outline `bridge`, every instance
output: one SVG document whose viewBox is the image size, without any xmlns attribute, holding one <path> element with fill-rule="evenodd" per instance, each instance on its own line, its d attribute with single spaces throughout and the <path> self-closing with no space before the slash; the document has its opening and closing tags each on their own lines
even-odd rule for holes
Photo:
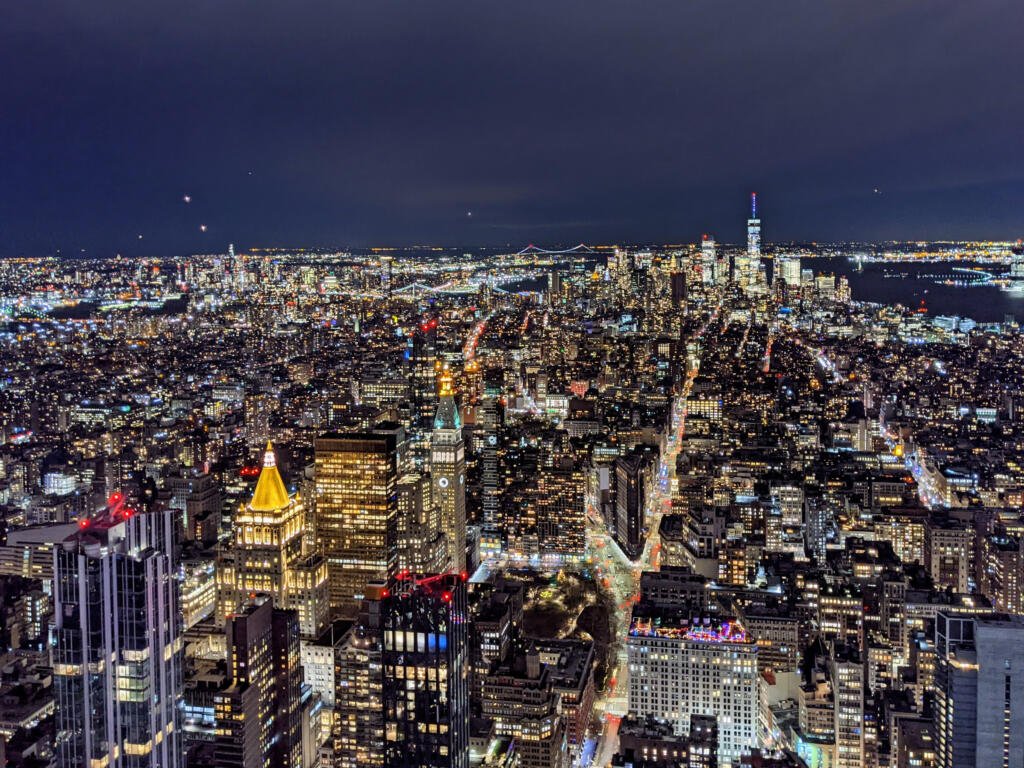
<svg viewBox="0 0 1024 768">
<path fill-rule="evenodd" d="M 515 256 L 542 255 L 546 256 L 561 255 L 597 254 L 596 250 L 582 243 L 567 249 L 551 250 L 540 248 L 532 243 L 515 254 Z"/>
</svg>

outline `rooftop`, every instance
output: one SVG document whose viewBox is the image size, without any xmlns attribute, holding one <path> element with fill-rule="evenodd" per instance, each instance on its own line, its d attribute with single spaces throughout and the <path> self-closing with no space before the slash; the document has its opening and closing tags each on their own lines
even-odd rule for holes
<svg viewBox="0 0 1024 768">
<path fill-rule="evenodd" d="M 272 443 L 268 441 L 264 455 L 263 466 L 249 507 L 254 511 L 269 512 L 285 508 L 289 503 L 288 493 L 276 464 L 276 460 Z"/>
</svg>

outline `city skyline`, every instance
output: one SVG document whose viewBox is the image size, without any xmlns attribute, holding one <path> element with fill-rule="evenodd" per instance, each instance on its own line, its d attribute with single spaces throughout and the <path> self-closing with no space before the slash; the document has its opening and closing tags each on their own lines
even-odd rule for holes
<svg viewBox="0 0 1024 768">
<path fill-rule="evenodd" d="M 0 768 L 985 768 L 1024 765 L 1024 141 L 1024 93 L 1018 84 L 1022 0 L 906 0 L 855 5 L 841 0 L 561 0 L 523 3 L 182 0 L 172 6 L 107 0 L 2 5 L 0 13 L 0 314 Z"/>
</svg>

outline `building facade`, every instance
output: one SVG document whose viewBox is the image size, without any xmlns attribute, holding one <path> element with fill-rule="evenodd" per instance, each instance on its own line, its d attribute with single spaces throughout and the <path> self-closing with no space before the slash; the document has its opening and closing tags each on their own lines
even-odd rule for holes
<svg viewBox="0 0 1024 768">
<path fill-rule="evenodd" d="M 170 511 L 134 512 L 119 493 L 112 496 L 104 514 L 80 520 L 78 531 L 54 548 L 54 691 L 56 702 L 56 764 L 62 768 L 77 768 L 88 765 L 174 768 L 183 765 L 180 716 L 182 685 L 181 647 L 181 617 L 173 556 L 173 525 Z"/>
</svg>

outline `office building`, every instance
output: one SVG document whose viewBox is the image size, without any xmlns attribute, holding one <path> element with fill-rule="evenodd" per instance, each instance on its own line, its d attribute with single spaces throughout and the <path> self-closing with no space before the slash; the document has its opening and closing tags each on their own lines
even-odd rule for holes
<svg viewBox="0 0 1024 768">
<path fill-rule="evenodd" d="M 412 574 L 422 574 L 437 573 L 445 568 L 449 554 L 446 539 L 441 529 L 440 511 L 432 492 L 431 476 L 413 472 L 400 478 L 398 485 L 398 506 L 397 529 L 398 551 L 398 572 L 408 572 Z"/>
<path fill-rule="evenodd" d="M 382 664 L 383 642 L 380 621 L 380 598 L 386 588 L 382 585 L 369 585 L 368 599 L 363 602 L 357 619 L 347 630 L 336 650 L 334 713 L 332 733 L 333 768 L 381 768 L 384 763 L 384 724 Z"/>
<path fill-rule="evenodd" d="M 226 629 L 227 641 L 228 683 L 215 697 L 215 751 L 218 768 L 302 768 L 301 673 L 297 613 L 276 608 L 268 597 L 261 597 L 246 605 L 243 610 L 228 620 Z"/>
<path fill-rule="evenodd" d="M 398 502 L 398 453 L 395 435 L 391 433 L 329 433 L 315 440 L 315 462 L 316 526 L 317 540 L 327 561 L 330 603 L 333 614 L 354 617 L 370 583 L 385 580 L 396 572 L 398 559 L 397 524 Z"/>
<path fill-rule="evenodd" d="M 865 757 L 865 684 L 864 667 L 859 649 L 856 645 L 845 644 L 834 644 L 829 661 L 834 712 L 835 755 L 834 768 L 863 768 Z"/>
<path fill-rule="evenodd" d="M 496 733 L 515 742 L 520 768 L 561 768 L 566 758 L 567 725 L 561 711 L 561 693 L 555 688 L 552 669 L 542 663 L 540 654 L 534 647 L 523 653 L 516 654 L 506 663 L 495 666 L 482 682 L 482 715 L 494 721 Z"/>
<path fill-rule="evenodd" d="M 644 530 L 646 506 L 645 491 L 643 479 L 643 456 L 635 453 L 615 459 L 616 494 L 614 538 L 628 558 L 635 560 L 642 554 L 645 542 Z"/>
<path fill-rule="evenodd" d="M 747 255 L 754 259 L 759 259 L 761 255 L 761 222 L 757 212 L 757 198 L 756 193 L 751 193 L 751 215 L 747 222 Z"/>
<path fill-rule="evenodd" d="M 410 423 L 410 436 L 411 448 L 416 468 L 422 471 L 429 467 L 431 428 L 438 404 L 437 373 L 440 366 L 437 349 L 438 318 L 428 315 L 422 319 L 409 336 L 405 356 L 408 366 L 408 373 L 412 397 L 412 405 Z"/>
<path fill-rule="evenodd" d="M 502 537 L 500 467 L 499 457 L 501 438 L 502 412 L 499 400 L 503 391 L 503 371 L 498 368 L 489 368 L 484 372 L 482 401 L 478 412 L 482 430 L 482 445 L 479 449 L 481 472 L 481 549 L 484 556 L 498 554 L 502 547 Z"/>
</svg>

